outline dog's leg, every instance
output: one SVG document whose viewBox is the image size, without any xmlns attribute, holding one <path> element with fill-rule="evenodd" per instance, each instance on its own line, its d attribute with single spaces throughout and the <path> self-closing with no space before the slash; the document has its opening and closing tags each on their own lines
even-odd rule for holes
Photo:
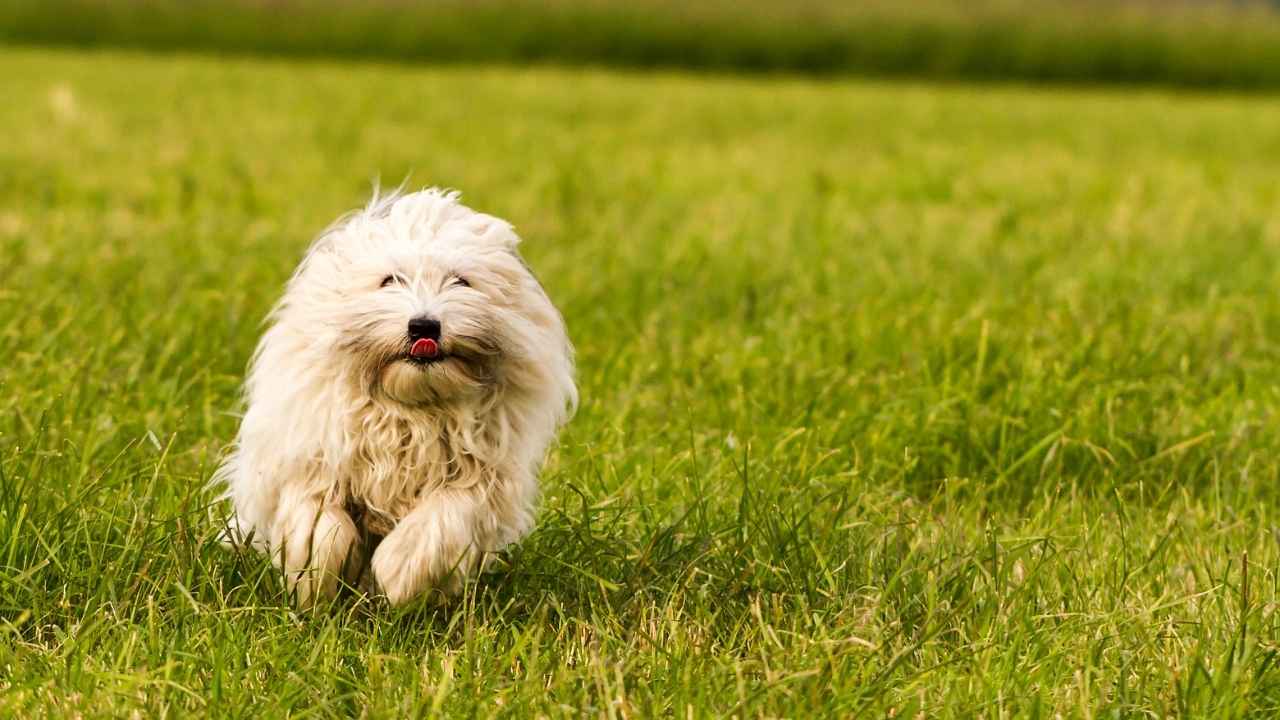
<svg viewBox="0 0 1280 720">
<path fill-rule="evenodd" d="M 341 508 L 325 505 L 313 498 L 286 494 L 279 508 L 274 526 L 276 532 L 270 547 L 275 560 L 285 572 L 288 584 L 300 607 L 309 607 L 320 600 L 335 597 L 340 579 L 351 579 L 362 564 L 357 530 L 349 515 Z"/>
<path fill-rule="evenodd" d="M 477 521 L 477 514 L 483 506 L 467 492 L 440 491 L 431 494 L 397 524 L 383 540 L 374 553 L 371 565 L 373 577 L 378 587 L 393 605 L 401 605 L 428 591 L 438 592 L 442 600 L 459 593 L 465 579 L 478 570 L 487 551 L 497 550 L 486 546 L 490 541 Z"/>
</svg>

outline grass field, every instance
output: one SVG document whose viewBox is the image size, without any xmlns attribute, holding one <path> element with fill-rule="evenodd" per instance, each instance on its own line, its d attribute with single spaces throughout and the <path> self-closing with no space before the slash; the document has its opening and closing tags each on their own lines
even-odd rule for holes
<svg viewBox="0 0 1280 720">
<path fill-rule="evenodd" d="M 0 59 L 0 592 L 0 716 L 305 717 L 515 716 L 1269 717 L 1280 711 L 1278 502 L 1280 377 L 1280 100 L 1274 98 L 624 74 L 593 70 L 428 68 L 6 50 Z M 297 615 L 265 563 L 217 548 L 214 497 L 204 486 L 236 425 L 237 387 L 263 317 L 312 234 L 362 200 L 377 175 L 386 182 L 456 186 L 472 206 L 510 218 L 526 237 L 525 254 L 565 314 L 578 349 L 582 408 L 548 461 L 540 528 L 451 612 L 353 602 L 323 615 Z"/>
</svg>

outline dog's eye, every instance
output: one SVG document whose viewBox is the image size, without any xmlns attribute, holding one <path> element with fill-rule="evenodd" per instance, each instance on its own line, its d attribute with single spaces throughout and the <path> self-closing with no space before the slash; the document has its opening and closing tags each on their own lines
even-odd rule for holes
<svg viewBox="0 0 1280 720">
<path fill-rule="evenodd" d="M 454 276 L 451 282 L 452 286 L 466 287 L 470 289 L 471 285 L 464 277 L 458 276 Z"/>
<path fill-rule="evenodd" d="M 394 284 L 402 284 L 403 282 L 399 276 L 392 274 L 384 277 L 381 282 L 380 287 L 384 288 Z"/>
</svg>

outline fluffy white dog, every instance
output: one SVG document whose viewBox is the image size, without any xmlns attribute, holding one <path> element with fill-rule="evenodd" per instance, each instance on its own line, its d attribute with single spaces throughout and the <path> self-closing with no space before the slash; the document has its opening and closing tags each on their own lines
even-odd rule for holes
<svg viewBox="0 0 1280 720">
<path fill-rule="evenodd" d="M 432 190 L 373 199 L 369 206 L 341 219 L 314 242 L 288 284 L 252 360 L 245 388 L 247 406 L 234 449 L 217 473 L 235 507 L 228 538 L 272 554 L 303 606 L 334 594 L 342 581 L 378 591 L 398 605 L 431 591 L 453 595 L 490 554 L 522 538 L 531 529 L 537 493 L 537 471 L 550 441 L 576 405 L 572 351 L 561 317 L 516 251 L 519 240 L 508 223 L 462 206 L 456 193 Z"/>
</svg>

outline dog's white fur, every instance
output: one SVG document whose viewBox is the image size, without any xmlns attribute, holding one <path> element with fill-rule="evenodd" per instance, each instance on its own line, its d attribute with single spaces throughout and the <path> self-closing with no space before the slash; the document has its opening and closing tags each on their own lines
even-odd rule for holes
<svg viewBox="0 0 1280 720">
<path fill-rule="evenodd" d="M 495 552 L 527 535 L 533 524 L 539 466 L 550 441 L 577 404 L 572 351 L 561 316 L 516 252 L 518 238 L 508 223 L 460 205 L 457 193 L 431 190 L 379 198 L 336 223 L 314 242 L 287 286 L 253 358 L 245 386 L 247 408 L 233 450 L 217 474 L 234 506 L 229 539 L 267 551 L 285 572 L 300 605 L 333 595 L 342 581 L 374 587 L 397 605 L 434 590 L 449 596 Z M 408 360 L 408 321 L 418 315 L 439 319 L 444 360 L 423 366 Z"/>
</svg>

